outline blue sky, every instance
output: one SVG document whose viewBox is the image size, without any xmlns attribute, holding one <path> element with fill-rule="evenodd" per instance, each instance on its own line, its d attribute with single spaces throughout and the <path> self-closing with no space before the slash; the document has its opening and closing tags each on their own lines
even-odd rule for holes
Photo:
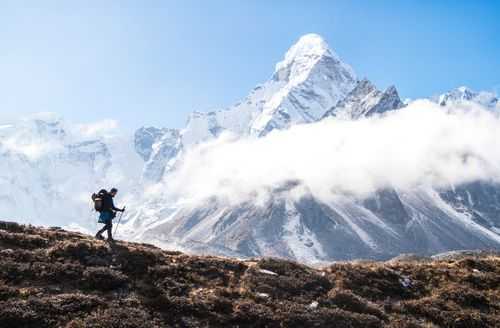
<svg viewBox="0 0 500 328">
<path fill-rule="evenodd" d="M 180 127 L 184 125 L 188 113 L 194 110 L 208 110 L 226 107 L 246 95 L 254 86 L 270 77 L 275 64 L 301 35 L 313 32 L 322 35 L 341 58 L 352 66 L 360 77 L 368 77 L 382 89 L 394 83 L 404 99 L 429 96 L 464 84 L 474 89 L 500 90 L 500 1 L 311 1 L 257 0 L 249 1 L 214 0 L 208 1 L 38 1 L 0 0 L 0 117 L 4 120 L 32 112 L 53 111 L 74 122 L 89 122 L 109 118 L 116 119 L 129 130 L 145 125 Z"/>
</svg>

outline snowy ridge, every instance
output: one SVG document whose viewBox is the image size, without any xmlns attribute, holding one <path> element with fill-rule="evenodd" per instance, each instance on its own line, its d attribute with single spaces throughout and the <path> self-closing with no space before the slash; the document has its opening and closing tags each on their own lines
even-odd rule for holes
<svg viewBox="0 0 500 328">
<path fill-rule="evenodd" d="M 494 93 L 485 91 L 476 92 L 465 86 L 462 86 L 434 98 L 434 100 L 443 106 L 456 103 L 465 102 L 470 102 L 479 104 L 486 107 L 494 109 L 498 107 L 498 98 Z"/>
<path fill-rule="evenodd" d="M 363 79 L 357 83 L 356 87 L 343 99 L 339 101 L 336 105 L 325 113 L 323 117 L 332 116 L 343 119 L 358 119 L 362 117 L 367 117 L 375 114 L 379 114 L 404 107 L 405 106 L 400 99 L 396 88 L 392 86 L 383 92 L 379 91 L 369 80 Z"/>
</svg>

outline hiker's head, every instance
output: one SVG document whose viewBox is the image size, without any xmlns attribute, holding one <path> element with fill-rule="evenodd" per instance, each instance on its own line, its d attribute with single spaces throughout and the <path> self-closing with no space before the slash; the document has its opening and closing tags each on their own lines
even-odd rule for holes
<svg viewBox="0 0 500 328">
<path fill-rule="evenodd" d="M 112 188 L 110 191 L 110 195 L 113 197 L 117 194 L 118 190 L 116 188 Z"/>
</svg>

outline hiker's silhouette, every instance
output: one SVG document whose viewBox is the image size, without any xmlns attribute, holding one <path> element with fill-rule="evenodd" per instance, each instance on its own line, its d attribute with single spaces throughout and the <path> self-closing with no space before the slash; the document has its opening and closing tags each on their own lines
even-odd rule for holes
<svg viewBox="0 0 500 328">
<path fill-rule="evenodd" d="M 112 220 L 116 217 L 116 212 L 124 212 L 125 208 L 120 209 L 120 208 L 115 207 L 113 199 L 116 195 L 118 191 L 116 188 L 112 188 L 109 193 L 103 189 L 96 195 L 94 194 L 92 198 L 95 204 L 95 207 L 100 213 L 98 222 L 105 224 L 103 228 L 97 232 L 95 237 L 102 240 L 103 239 L 102 232 L 107 231 L 107 241 L 113 241 L 112 230 L 113 224 Z"/>
</svg>

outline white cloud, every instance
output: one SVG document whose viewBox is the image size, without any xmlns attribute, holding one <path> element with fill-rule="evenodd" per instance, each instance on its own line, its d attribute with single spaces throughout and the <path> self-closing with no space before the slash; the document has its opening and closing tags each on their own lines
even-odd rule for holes
<svg viewBox="0 0 500 328">
<path fill-rule="evenodd" d="M 237 139 L 228 135 L 192 149 L 186 153 L 179 168 L 165 178 L 163 191 L 167 197 L 175 196 L 185 199 L 196 199 L 217 196 L 234 201 L 266 197 L 269 191 L 292 181 L 300 181 L 302 187 L 297 190 L 309 190 L 317 197 L 327 201 L 337 193 L 347 193 L 362 197 L 380 188 L 391 186 L 401 189 L 410 189 L 420 185 L 443 187 L 478 180 L 500 180 L 500 120 L 497 114 L 470 104 L 465 107 L 444 108 L 428 101 L 414 101 L 407 108 L 381 116 L 354 121 L 343 121 L 332 118 L 317 123 L 297 126 L 285 131 L 276 131 L 263 138 L 251 138 Z"/>
<path fill-rule="evenodd" d="M 17 153 L 21 154 L 25 156 L 31 160 L 35 160 L 49 153 L 57 151 L 63 147 L 61 145 L 52 143 L 47 141 L 33 142 L 26 143 L 20 142 L 14 138 L 10 138 L 0 143 L 0 144 L 8 150 Z"/>
<path fill-rule="evenodd" d="M 105 136 L 116 133 L 119 125 L 117 120 L 109 119 L 104 120 L 87 124 L 81 124 L 77 126 L 78 129 L 83 136 L 88 137 L 92 137 Z"/>
</svg>

